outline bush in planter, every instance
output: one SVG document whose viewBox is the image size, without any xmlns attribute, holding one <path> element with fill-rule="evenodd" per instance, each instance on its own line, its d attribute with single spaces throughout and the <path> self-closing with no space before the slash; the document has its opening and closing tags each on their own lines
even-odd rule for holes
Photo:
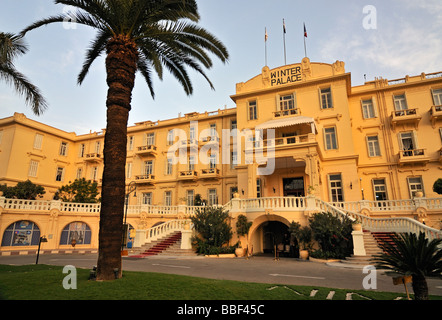
<svg viewBox="0 0 442 320">
<path fill-rule="evenodd" d="M 195 215 L 190 218 L 198 235 L 192 239 L 192 241 L 196 248 L 198 253 L 203 254 L 216 254 L 225 253 L 226 244 L 229 242 L 232 237 L 232 231 L 227 219 L 230 219 L 228 211 L 224 211 L 223 208 L 213 207 L 205 207 L 196 210 Z"/>
<path fill-rule="evenodd" d="M 329 258 L 342 259 L 352 254 L 353 246 L 351 233 L 352 233 L 352 221 L 347 217 L 340 218 L 328 212 L 324 212 L 316 214 L 309 219 L 311 229 L 312 229 L 314 238 L 318 243 L 321 251 L 312 254 L 313 257 L 331 259 Z"/>
</svg>

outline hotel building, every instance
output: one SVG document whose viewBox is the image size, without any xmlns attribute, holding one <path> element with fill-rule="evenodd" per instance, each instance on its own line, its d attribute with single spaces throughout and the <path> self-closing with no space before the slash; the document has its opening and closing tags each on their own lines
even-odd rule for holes
<svg viewBox="0 0 442 320">
<path fill-rule="evenodd" d="M 202 113 L 191 112 L 170 120 L 140 122 L 128 127 L 126 182 L 136 184 L 136 197 L 131 196 L 129 204 L 157 207 L 193 206 L 196 194 L 201 195 L 207 205 L 226 204 L 235 197 L 247 205 L 252 205 L 252 199 L 305 199 L 308 195 L 339 208 L 353 208 L 357 213 L 380 217 L 407 216 L 439 230 L 441 226 L 442 213 L 434 203 L 438 196 L 432 189 L 434 183 L 441 175 L 442 163 L 442 72 L 416 75 L 394 80 L 378 78 L 358 86 L 352 86 L 350 73 L 346 72 L 344 62 L 338 61 L 332 64 L 311 62 L 306 57 L 300 63 L 272 69 L 265 67 L 256 77 L 236 85 L 236 93 L 231 96 L 237 107 Z M 28 179 L 46 189 L 44 199 L 50 202 L 58 188 L 78 178 L 97 181 L 100 186 L 103 163 L 104 132 L 93 132 L 83 135 L 75 135 L 30 119 L 22 114 L 0 119 L 0 184 L 14 185 Z M 134 229 L 145 229 L 164 221 L 164 215 L 141 217 L 135 215 L 129 218 Z M 433 199 L 432 205 L 416 206 L 397 209 L 401 200 L 408 204 L 416 199 Z M 11 215 L 7 217 L 0 212 L 0 231 L 1 235 L 18 218 Z M 282 213 L 266 212 L 280 217 L 274 221 L 290 222 L 298 217 L 305 222 L 305 213 L 287 217 L 287 210 Z M 96 226 L 92 228 L 91 246 L 97 248 Z M 92 224 L 97 225 L 98 214 L 93 218 L 83 215 L 80 221 L 95 220 Z M 0 209 L 7 213 L 8 200 L 4 199 Z M 65 226 L 61 225 L 54 234 L 61 234 Z M 248 216 L 252 220 L 259 218 L 257 214 Z M 258 230 L 263 226 L 256 225 L 251 230 Z M 392 207 L 396 210 L 383 210 Z"/>
</svg>

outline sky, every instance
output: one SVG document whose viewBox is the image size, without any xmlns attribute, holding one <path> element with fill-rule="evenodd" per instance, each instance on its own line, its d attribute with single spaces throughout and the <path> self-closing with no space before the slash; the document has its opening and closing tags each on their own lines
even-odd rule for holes
<svg viewBox="0 0 442 320">
<path fill-rule="evenodd" d="M 194 88 L 194 94 L 188 97 L 179 83 L 170 75 L 165 73 L 162 81 L 154 76 L 155 101 L 151 96 L 148 88 L 140 74 L 137 75 L 128 125 L 149 120 L 155 121 L 176 118 L 180 113 L 203 112 L 236 107 L 230 96 L 235 94 L 236 83 L 247 81 L 260 73 L 266 62 L 265 29 L 268 33 L 267 50 L 267 61 L 270 69 L 285 65 L 283 33 L 283 19 L 287 30 L 285 38 L 287 64 L 299 63 L 304 56 L 304 40 L 306 40 L 306 50 L 311 62 L 333 63 L 338 60 L 345 62 L 346 71 L 351 73 L 353 87 L 378 77 L 391 80 L 413 75 L 442 71 L 442 0 L 436 0 L 335 0 L 312 0 L 308 1 L 284 0 L 198 0 L 201 19 L 198 23 L 222 41 L 229 51 L 229 61 L 224 65 L 213 55 L 214 66 L 206 72 L 215 87 L 214 91 L 200 74 L 189 72 Z M 35 116 L 25 102 L 9 85 L 0 79 L 0 119 L 12 116 L 15 112 L 23 113 L 29 118 L 66 131 L 81 134 L 103 130 L 106 126 L 106 109 L 105 105 L 107 90 L 104 58 L 97 59 L 82 85 L 77 85 L 77 78 L 83 63 L 86 50 L 97 32 L 91 28 L 80 26 L 69 28 L 60 22 L 28 32 L 25 38 L 30 51 L 14 60 L 16 68 L 41 90 L 50 107 L 41 116 Z M 66 12 L 66 6 L 55 5 L 53 0 L 1 0 L 0 31 L 18 33 L 33 22 L 52 15 Z M 307 30 L 307 38 L 304 38 L 304 22 Z"/>
</svg>

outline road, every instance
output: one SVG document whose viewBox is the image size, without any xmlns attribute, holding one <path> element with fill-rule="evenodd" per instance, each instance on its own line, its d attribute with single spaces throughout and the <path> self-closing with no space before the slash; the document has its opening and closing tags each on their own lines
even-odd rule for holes
<svg viewBox="0 0 442 320">
<path fill-rule="evenodd" d="M 177 257 L 169 256 L 157 256 L 140 259 L 123 258 L 123 270 L 132 271 L 154 272 L 202 277 L 206 278 L 275 284 L 306 285 L 354 290 L 364 289 L 364 283 L 372 286 L 372 290 L 405 293 L 403 285 L 394 286 L 391 277 L 386 275 L 381 271 L 369 271 L 364 273 L 362 268 L 345 268 L 326 265 L 322 263 L 309 261 L 303 261 L 296 259 L 282 258 L 276 261 L 270 257 L 254 257 L 250 259 L 238 258 Z M 54 254 L 50 255 L 40 255 L 38 264 L 60 265 L 58 266 L 72 265 L 78 268 L 92 269 L 98 259 L 96 254 Z M 0 256 L 0 264 L 10 264 L 14 265 L 35 264 L 36 255 L 21 255 L 19 256 Z M 430 294 L 442 296 L 442 279 L 428 279 L 429 290 Z M 409 292 L 413 291 L 409 285 Z M 366 277 L 370 276 L 370 282 Z"/>
</svg>

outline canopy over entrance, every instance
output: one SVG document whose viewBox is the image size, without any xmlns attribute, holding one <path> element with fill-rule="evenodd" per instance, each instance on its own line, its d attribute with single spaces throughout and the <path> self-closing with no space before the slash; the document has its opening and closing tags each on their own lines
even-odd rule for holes
<svg viewBox="0 0 442 320">
<path fill-rule="evenodd" d="M 279 119 L 271 120 L 266 122 L 259 125 L 254 129 L 258 130 L 273 129 L 291 126 L 302 124 L 309 124 L 311 125 L 312 133 L 317 133 L 316 126 L 313 118 L 304 116 L 297 116 L 295 117 L 290 117 Z"/>
</svg>

